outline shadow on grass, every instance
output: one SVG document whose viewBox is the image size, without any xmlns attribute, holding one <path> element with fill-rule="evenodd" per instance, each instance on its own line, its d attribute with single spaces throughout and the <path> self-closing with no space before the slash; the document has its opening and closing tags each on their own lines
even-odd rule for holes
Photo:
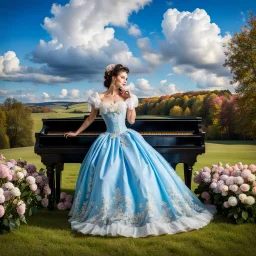
<svg viewBox="0 0 256 256">
<path fill-rule="evenodd" d="M 212 144 L 216 144 L 231 145 L 252 145 L 256 146 L 256 141 L 251 140 L 253 141 L 236 140 L 206 140 L 206 143 Z"/>
</svg>

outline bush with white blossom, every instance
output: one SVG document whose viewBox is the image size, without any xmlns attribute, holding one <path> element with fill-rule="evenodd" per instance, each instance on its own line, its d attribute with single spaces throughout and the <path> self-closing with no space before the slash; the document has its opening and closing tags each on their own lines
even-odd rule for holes
<svg viewBox="0 0 256 256">
<path fill-rule="evenodd" d="M 42 168 L 38 173 L 34 164 L 27 164 L 27 162 L 20 159 L 17 161 L 13 159 L 6 161 L 6 158 L 0 153 L 0 233 L 5 233 L 11 231 L 20 225 L 21 222 L 26 223 L 26 219 L 25 214 L 31 215 L 37 212 L 38 207 L 48 207 L 48 196 L 51 192 L 50 188 L 48 184 L 48 179 L 45 175 L 45 172 Z"/>
<path fill-rule="evenodd" d="M 232 166 L 228 164 L 223 165 L 219 162 L 217 165 L 213 164 L 211 168 L 207 167 L 202 168 L 199 173 L 197 170 L 194 174 L 194 182 L 200 185 L 195 190 L 195 194 L 199 194 L 199 198 L 203 203 L 216 205 L 217 211 L 223 214 L 229 218 L 235 223 L 240 224 L 245 222 L 252 223 L 256 223 L 256 173 L 256 165 L 252 164 L 250 165 L 239 163 Z"/>
</svg>

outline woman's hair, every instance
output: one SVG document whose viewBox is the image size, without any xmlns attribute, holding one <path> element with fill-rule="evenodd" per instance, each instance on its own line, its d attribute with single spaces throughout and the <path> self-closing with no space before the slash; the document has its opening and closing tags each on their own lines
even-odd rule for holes
<svg viewBox="0 0 256 256">
<path fill-rule="evenodd" d="M 127 74 L 129 73 L 129 69 L 121 64 L 116 64 L 118 65 L 115 65 L 114 69 L 109 71 L 106 70 L 104 76 L 104 86 L 107 88 L 109 88 L 111 84 L 112 80 L 112 76 L 116 76 L 121 72 L 126 72 Z"/>
</svg>

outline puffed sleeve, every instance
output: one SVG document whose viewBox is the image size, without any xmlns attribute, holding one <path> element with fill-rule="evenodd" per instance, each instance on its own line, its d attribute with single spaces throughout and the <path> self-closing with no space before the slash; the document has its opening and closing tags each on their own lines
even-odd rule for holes
<svg viewBox="0 0 256 256">
<path fill-rule="evenodd" d="M 88 98 L 88 102 L 87 100 L 88 106 L 88 111 L 91 112 L 92 105 L 93 105 L 95 109 L 99 109 L 101 101 L 99 97 L 98 92 L 96 92 L 92 93 Z"/>
<path fill-rule="evenodd" d="M 128 109 L 132 110 L 132 109 L 137 107 L 138 105 L 138 99 L 136 95 L 132 94 L 131 93 L 131 97 L 126 99 L 125 101 L 128 108 Z"/>
</svg>

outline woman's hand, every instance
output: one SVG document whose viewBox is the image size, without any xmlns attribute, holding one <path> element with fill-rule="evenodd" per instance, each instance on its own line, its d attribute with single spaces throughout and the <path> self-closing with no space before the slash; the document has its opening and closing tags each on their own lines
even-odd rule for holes
<svg viewBox="0 0 256 256">
<path fill-rule="evenodd" d="M 77 134 L 73 132 L 67 132 L 69 133 L 65 133 L 64 136 L 66 139 L 68 136 L 73 137 L 77 136 Z"/>
<path fill-rule="evenodd" d="M 124 90 L 120 91 L 120 95 L 124 97 L 126 99 L 131 97 L 131 94 L 129 90 L 122 89 Z"/>
</svg>

